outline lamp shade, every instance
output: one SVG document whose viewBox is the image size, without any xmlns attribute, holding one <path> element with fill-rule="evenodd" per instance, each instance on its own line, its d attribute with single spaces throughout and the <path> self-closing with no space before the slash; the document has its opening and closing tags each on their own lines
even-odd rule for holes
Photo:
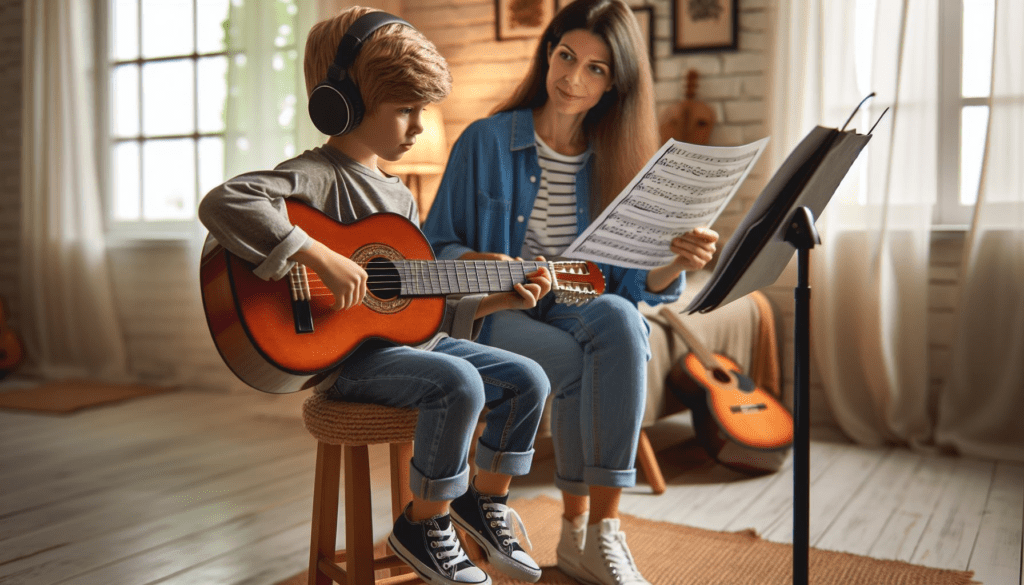
<svg viewBox="0 0 1024 585">
<path fill-rule="evenodd" d="M 379 161 L 380 166 L 389 173 L 396 175 L 430 175 L 443 173 L 447 157 L 448 149 L 443 120 L 440 107 L 435 104 L 431 104 L 421 112 L 420 119 L 424 129 L 422 133 L 417 136 L 416 144 L 398 161 Z"/>
</svg>

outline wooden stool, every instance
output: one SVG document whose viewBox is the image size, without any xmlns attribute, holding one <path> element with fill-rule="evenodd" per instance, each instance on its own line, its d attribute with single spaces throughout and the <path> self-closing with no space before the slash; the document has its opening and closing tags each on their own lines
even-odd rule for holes
<svg viewBox="0 0 1024 585">
<path fill-rule="evenodd" d="M 303 403 L 303 417 L 306 428 L 318 442 L 313 504 L 309 577 L 308 585 L 329 585 L 332 581 L 348 585 L 416 583 L 420 580 L 394 553 L 374 558 L 368 445 L 388 443 L 390 448 L 391 488 L 393 517 L 397 519 L 412 498 L 409 486 L 409 465 L 418 411 L 370 404 L 352 403 L 330 400 L 320 393 L 315 393 Z M 346 550 L 336 551 L 336 541 L 342 449 L 344 453 L 346 535 Z M 389 568 L 392 576 L 374 581 L 374 571 Z"/>
</svg>

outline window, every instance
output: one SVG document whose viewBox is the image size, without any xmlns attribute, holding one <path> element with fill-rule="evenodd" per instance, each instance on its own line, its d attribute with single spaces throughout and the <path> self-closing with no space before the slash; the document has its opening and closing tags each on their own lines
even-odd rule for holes
<svg viewBox="0 0 1024 585">
<path fill-rule="evenodd" d="M 957 229 L 969 224 L 977 196 L 987 131 L 992 62 L 995 0 L 939 0 L 938 51 L 935 61 L 938 71 L 937 119 L 938 143 L 938 190 L 932 225 L 938 229 Z M 871 90 L 870 75 L 875 17 L 878 10 L 892 10 L 894 6 L 877 0 L 858 0 L 856 17 L 858 86 L 864 94 Z"/>
<path fill-rule="evenodd" d="M 106 36 L 109 92 L 107 96 L 110 145 L 106 186 L 108 219 L 114 229 L 169 227 L 194 220 L 200 196 L 223 181 L 228 58 L 226 42 L 226 26 L 230 0 L 110 0 Z"/>
<path fill-rule="evenodd" d="M 940 42 L 939 101 L 940 122 L 939 183 L 940 189 L 934 222 L 939 225 L 965 225 L 970 223 L 971 215 L 977 196 L 988 123 L 993 49 L 995 0 L 944 0 L 940 12 Z"/>
</svg>

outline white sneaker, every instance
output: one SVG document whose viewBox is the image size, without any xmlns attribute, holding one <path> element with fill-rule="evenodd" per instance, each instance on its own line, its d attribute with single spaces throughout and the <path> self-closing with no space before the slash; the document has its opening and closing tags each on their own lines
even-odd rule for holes
<svg viewBox="0 0 1024 585">
<path fill-rule="evenodd" d="M 583 552 L 589 515 L 588 513 L 584 513 L 571 521 L 562 516 L 562 529 L 560 539 L 556 548 L 558 568 L 567 575 L 572 576 L 580 572 L 580 560 Z"/>
<path fill-rule="evenodd" d="M 640 573 L 626 543 L 625 533 L 619 530 L 620 522 L 618 518 L 602 520 L 599 524 L 591 527 L 585 541 L 579 564 L 579 572 L 569 576 L 589 585 L 651 585 Z"/>
</svg>

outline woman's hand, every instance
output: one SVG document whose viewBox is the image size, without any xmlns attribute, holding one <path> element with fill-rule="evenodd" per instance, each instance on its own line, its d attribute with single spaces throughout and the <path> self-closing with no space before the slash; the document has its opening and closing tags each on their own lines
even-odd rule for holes
<svg viewBox="0 0 1024 585">
<path fill-rule="evenodd" d="M 702 269 L 712 258 L 716 250 L 716 244 L 719 238 L 719 234 L 713 230 L 701 227 L 693 230 L 675 238 L 671 241 L 670 249 L 677 256 L 669 265 L 679 267 L 681 271 L 690 271 Z"/>
<path fill-rule="evenodd" d="M 673 239 L 670 245 L 671 251 L 675 254 L 675 258 L 667 264 L 649 271 L 647 279 L 647 287 L 649 291 L 657 293 L 664 290 L 684 271 L 698 270 L 704 267 L 712 258 L 716 250 L 716 244 L 719 238 L 719 234 L 709 228 L 699 227 Z"/>
<path fill-rule="evenodd" d="M 294 253 L 290 259 L 306 266 L 313 270 L 334 296 L 334 302 L 331 308 L 336 311 L 349 309 L 361 303 L 366 293 L 368 276 L 365 270 L 358 264 L 315 240 L 310 248 Z"/>
</svg>

